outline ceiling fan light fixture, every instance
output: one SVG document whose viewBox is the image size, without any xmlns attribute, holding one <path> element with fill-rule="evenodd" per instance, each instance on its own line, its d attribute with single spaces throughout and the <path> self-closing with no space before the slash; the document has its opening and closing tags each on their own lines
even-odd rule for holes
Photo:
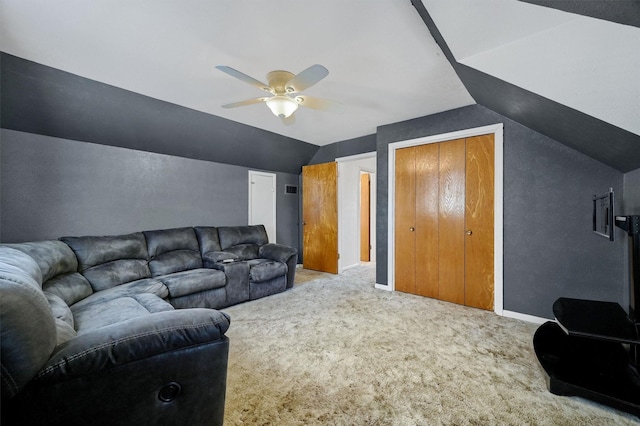
<svg viewBox="0 0 640 426">
<path fill-rule="evenodd" d="M 270 98 L 265 101 L 267 105 L 273 113 L 275 115 L 281 118 L 287 118 L 297 110 L 298 104 L 294 100 L 287 96 L 283 95 L 278 95 Z"/>
</svg>

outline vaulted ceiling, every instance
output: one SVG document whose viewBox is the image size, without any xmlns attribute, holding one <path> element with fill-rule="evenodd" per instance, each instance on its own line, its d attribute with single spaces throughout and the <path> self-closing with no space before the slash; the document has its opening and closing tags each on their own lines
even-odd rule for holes
<svg viewBox="0 0 640 426">
<path fill-rule="evenodd" d="M 432 34 L 476 102 L 624 172 L 640 168 L 640 80 L 637 76 L 640 64 L 640 1 L 571 1 L 455 0 L 455 10 L 449 1 L 437 0 L 423 0 L 415 6 Z"/>
<path fill-rule="evenodd" d="M 214 2 L 206 0 L 138 0 L 134 2 L 56 0 L 0 0 L 0 51 L 138 93 L 320 146 L 375 133 L 376 127 L 478 103 L 624 172 L 640 167 L 640 30 L 640 1 L 449 0 L 353 0 L 329 0 L 318 2 L 291 0 Z M 299 108 L 295 125 L 285 126 L 262 104 L 230 109 L 220 108 L 227 103 L 262 96 L 261 91 L 213 68 L 217 65 L 226 64 L 262 81 L 270 70 L 283 69 L 296 73 L 318 62 L 329 69 L 329 75 L 305 93 L 343 103 L 341 114 Z"/>
</svg>

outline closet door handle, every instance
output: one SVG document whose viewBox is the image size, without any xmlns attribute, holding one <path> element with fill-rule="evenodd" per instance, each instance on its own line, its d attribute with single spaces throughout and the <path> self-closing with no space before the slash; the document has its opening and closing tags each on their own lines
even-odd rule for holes
<svg viewBox="0 0 640 426">
<path fill-rule="evenodd" d="M 413 231 L 414 233 L 415 229 L 414 227 L 410 227 L 409 229 L 412 233 Z"/>
<path fill-rule="evenodd" d="M 468 230 L 464 233 L 467 235 L 472 235 L 472 230 Z"/>
</svg>

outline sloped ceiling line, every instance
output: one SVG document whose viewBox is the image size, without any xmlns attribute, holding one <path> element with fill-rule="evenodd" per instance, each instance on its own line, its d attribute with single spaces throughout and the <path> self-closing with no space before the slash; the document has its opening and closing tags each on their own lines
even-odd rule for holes
<svg viewBox="0 0 640 426">
<path fill-rule="evenodd" d="M 521 124 L 549 137 L 624 173 L 640 168 L 640 136 L 569 107 L 458 62 L 425 6 L 420 0 L 413 0 L 412 3 L 466 88 L 477 103 Z"/>
</svg>

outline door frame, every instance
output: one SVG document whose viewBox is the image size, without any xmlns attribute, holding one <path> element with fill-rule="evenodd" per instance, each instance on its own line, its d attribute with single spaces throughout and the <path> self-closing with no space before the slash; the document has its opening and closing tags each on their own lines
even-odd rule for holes
<svg viewBox="0 0 640 426">
<path fill-rule="evenodd" d="M 252 170 L 248 170 L 248 175 L 248 225 L 252 225 L 252 181 L 252 177 L 256 175 L 270 177 L 273 183 L 272 200 L 273 212 L 273 236 L 269 236 L 273 239 L 268 242 L 277 243 L 277 218 L 276 214 L 277 210 L 277 175 L 273 173 Z"/>
<path fill-rule="evenodd" d="M 335 161 L 338 165 L 338 177 L 337 181 L 338 187 L 338 252 L 343 253 L 344 249 L 341 237 L 342 237 L 341 231 L 344 227 L 344 207 L 341 203 L 341 196 L 344 189 L 344 173 L 340 173 L 340 169 L 347 163 L 364 159 L 373 158 L 377 158 L 377 151 L 370 152 L 335 158 Z M 356 266 L 358 264 L 344 266 L 342 256 L 338 260 L 338 275 L 346 270 Z M 360 225 L 360 194 L 358 191 L 357 210 L 357 224 L 358 230 Z M 368 173 L 376 178 L 376 170 L 371 170 L 365 167 L 359 166 L 359 171 Z M 375 218 L 376 210 L 376 205 L 372 205 L 370 209 L 370 219 Z M 375 242 L 371 243 L 373 247 L 372 251 L 375 251 Z M 370 200 L 375 201 L 375 193 Z M 370 226 L 375 227 L 375 219 Z M 375 182 L 373 182 L 372 187 L 375 191 Z M 374 260 L 375 262 L 375 256 L 371 255 Z M 375 238 L 375 230 L 373 235 Z"/>
<path fill-rule="evenodd" d="M 494 183 L 494 312 L 499 315 L 503 315 L 503 304 L 504 300 L 503 287 L 503 241 L 504 179 L 503 123 L 496 124 L 408 140 L 395 142 L 388 145 L 388 259 L 388 286 L 376 284 L 376 288 L 395 292 L 395 164 L 396 150 L 408 147 L 488 134 L 494 134 L 494 166 L 495 170 Z"/>
</svg>

